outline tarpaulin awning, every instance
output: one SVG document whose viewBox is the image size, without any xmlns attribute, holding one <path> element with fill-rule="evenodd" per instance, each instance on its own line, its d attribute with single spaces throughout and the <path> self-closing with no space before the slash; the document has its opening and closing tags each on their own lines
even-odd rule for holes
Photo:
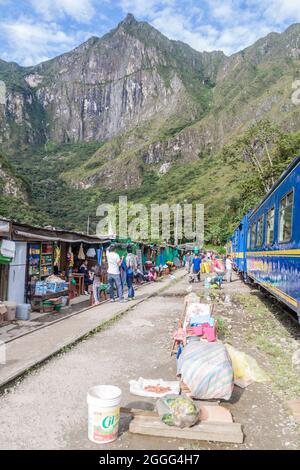
<svg viewBox="0 0 300 470">
<path fill-rule="evenodd" d="M 12 258 L 14 258 L 15 254 L 16 247 L 15 242 L 8 240 L 5 239 L 0 242 L 0 254 L 5 257 Z"/>
</svg>

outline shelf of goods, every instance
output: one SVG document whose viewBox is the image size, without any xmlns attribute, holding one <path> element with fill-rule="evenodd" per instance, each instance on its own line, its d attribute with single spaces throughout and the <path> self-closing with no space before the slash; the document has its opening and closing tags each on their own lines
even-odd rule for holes
<svg viewBox="0 0 300 470">
<path fill-rule="evenodd" d="M 53 243 L 41 242 L 37 242 L 35 243 L 30 243 L 28 250 L 28 276 L 29 286 L 33 287 L 32 286 L 35 282 L 37 280 L 43 279 L 53 274 L 54 250 Z"/>
<path fill-rule="evenodd" d="M 40 273 L 40 277 L 42 278 L 50 276 L 53 272 L 53 244 L 51 243 L 42 243 L 41 246 L 41 254 Z"/>
<path fill-rule="evenodd" d="M 29 277 L 34 276 L 39 277 L 40 273 L 40 266 L 41 248 L 41 244 L 39 243 L 31 243 L 29 246 L 28 256 L 29 272 Z"/>
</svg>

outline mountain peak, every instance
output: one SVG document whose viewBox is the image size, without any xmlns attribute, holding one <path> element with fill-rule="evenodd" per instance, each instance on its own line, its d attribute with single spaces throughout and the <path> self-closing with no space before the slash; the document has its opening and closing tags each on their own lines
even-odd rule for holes
<svg viewBox="0 0 300 470">
<path fill-rule="evenodd" d="M 127 15 L 121 23 L 121 24 L 126 25 L 131 25 L 137 23 L 137 21 L 132 13 L 128 13 Z"/>
</svg>

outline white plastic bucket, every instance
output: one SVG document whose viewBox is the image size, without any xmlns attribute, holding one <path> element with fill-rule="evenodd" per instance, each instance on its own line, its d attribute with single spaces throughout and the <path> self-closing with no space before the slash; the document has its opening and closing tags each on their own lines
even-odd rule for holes
<svg viewBox="0 0 300 470">
<path fill-rule="evenodd" d="M 100 386 L 95 386 L 90 389 L 87 394 L 88 412 L 88 438 L 95 443 L 102 444 L 111 442 L 117 439 L 119 426 L 120 414 L 120 405 L 122 392 L 118 387 L 109 385 L 98 385 Z"/>
<path fill-rule="evenodd" d="M 29 304 L 18 304 L 16 310 L 16 318 L 20 320 L 26 321 L 30 320 L 30 313 L 31 305 Z"/>
</svg>

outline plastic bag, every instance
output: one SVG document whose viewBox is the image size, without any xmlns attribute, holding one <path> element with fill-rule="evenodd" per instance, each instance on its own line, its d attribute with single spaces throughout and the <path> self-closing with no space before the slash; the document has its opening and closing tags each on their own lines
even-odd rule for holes
<svg viewBox="0 0 300 470">
<path fill-rule="evenodd" d="M 254 358 L 250 356 L 243 352 L 237 350 L 229 344 L 226 344 L 227 351 L 231 359 L 234 375 L 234 381 L 244 381 L 245 383 L 258 382 L 266 382 L 271 381 L 269 377 L 259 366 Z"/>
<path fill-rule="evenodd" d="M 156 409 L 161 419 L 166 425 L 170 426 L 174 426 L 182 428 L 189 427 L 193 426 L 199 419 L 199 411 L 196 406 L 192 400 L 184 396 L 179 396 L 170 394 L 158 400 L 156 404 Z"/>
</svg>

